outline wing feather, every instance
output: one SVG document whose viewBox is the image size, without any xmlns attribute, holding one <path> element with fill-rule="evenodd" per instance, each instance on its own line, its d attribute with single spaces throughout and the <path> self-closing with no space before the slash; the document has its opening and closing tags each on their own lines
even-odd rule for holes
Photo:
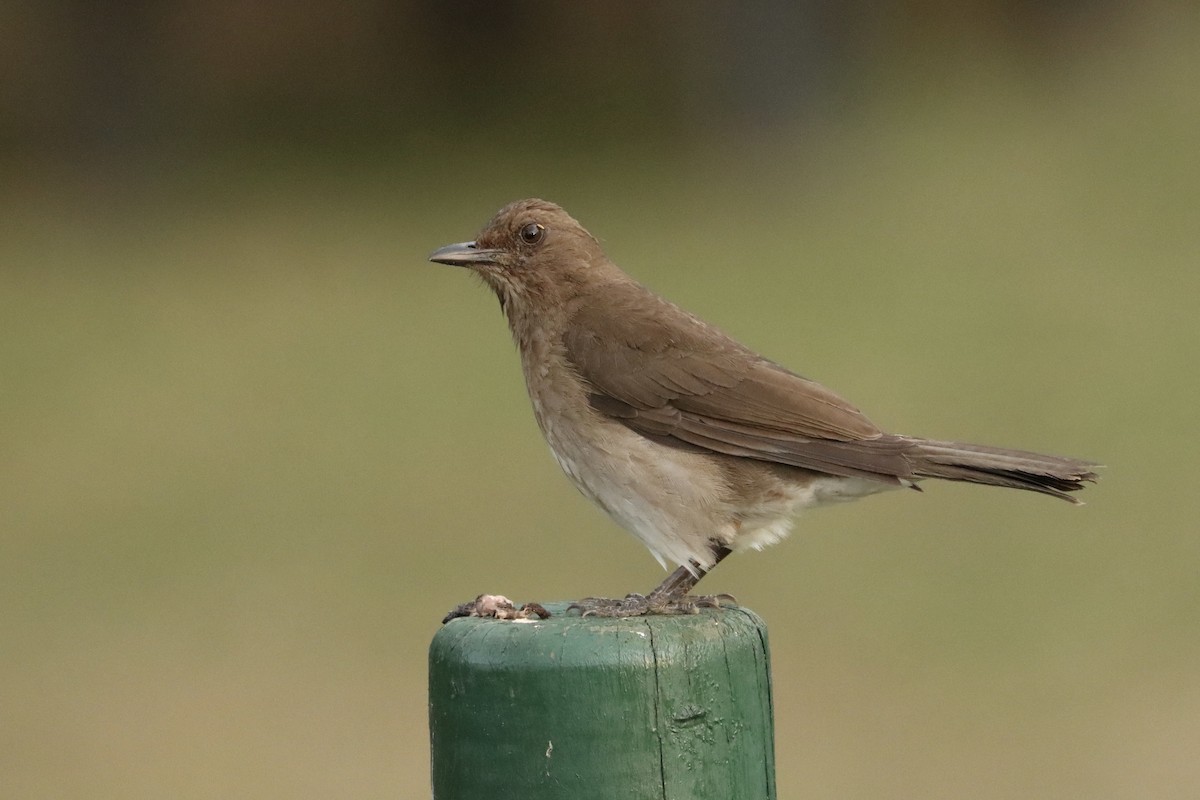
<svg viewBox="0 0 1200 800">
<path fill-rule="evenodd" d="M 593 306 L 578 309 L 564 339 L 568 359 L 591 387 L 590 402 L 595 409 L 645 435 L 718 453 L 753 458 L 836 474 L 892 480 L 912 474 L 903 452 L 907 444 L 899 437 L 886 436 L 858 410 L 830 390 L 757 355 L 714 328 L 640 286 L 632 283 L 611 286 L 604 314 Z"/>
</svg>

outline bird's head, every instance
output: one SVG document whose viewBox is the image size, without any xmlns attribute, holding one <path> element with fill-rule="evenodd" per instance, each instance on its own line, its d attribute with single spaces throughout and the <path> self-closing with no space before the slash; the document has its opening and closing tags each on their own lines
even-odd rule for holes
<svg viewBox="0 0 1200 800">
<path fill-rule="evenodd" d="M 527 199 L 514 202 L 502 208 L 472 241 L 446 245 L 428 256 L 430 261 L 469 268 L 476 273 L 495 291 L 506 313 L 511 317 L 518 307 L 536 313 L 539 309 L 556 307 L 578 294 L 583 287 L 614 269 L 596 239 L 558 205 L 539 199 Z"/>
</svg>

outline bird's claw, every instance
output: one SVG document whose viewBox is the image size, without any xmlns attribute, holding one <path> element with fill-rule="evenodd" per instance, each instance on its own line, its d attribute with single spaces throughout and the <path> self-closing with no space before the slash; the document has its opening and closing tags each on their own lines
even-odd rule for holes
<svg viewBox="0 0 1200 800">
<path fill-rule="evenodd" d="M 722 608 L 726 605 L 736 605 L 736 600 L 732 595 L 724 594 L 696 596 L 688 595 L 677 596 L 652 594 L 648 596 L 632 593 L 621 599 L 589 597 L 573 602 L 568 606 L 567 611 L 579 611 L 581 617 L 623 618 L 641 616 L 698 614 L 701 608 Z"/>
</svg>

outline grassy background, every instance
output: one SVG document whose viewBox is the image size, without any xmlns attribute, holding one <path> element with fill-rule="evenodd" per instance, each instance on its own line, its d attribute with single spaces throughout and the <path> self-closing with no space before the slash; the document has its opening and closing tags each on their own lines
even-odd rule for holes
<svg viewBox="0 0 1200 800">
<path fill-rule="evenodd" d="M 772 626 L 781 797 L 1186 798 L 1200 796 L 1200 502 L 1194 489 L 1195 399 L 1200 393 L 1200 161 L 1195 20 L 1165 16 L 1081 57 L 1051 84 L 1026 79 L 1012 63 L 985 55 L 952 72 L 909 63 L 837 120 L 781 128 L 752 142 L 716 135 L 680 146 L 527 149 L 520 137 L 424 145 L 419 157 L 389 157 L 386 149 L 334 158 L 247 148 L 143 165 L 140 174 L 109 175 L 12 161 L 0 194 L 0 785 L 4 797 L 418 797 L 428 794 L 424 683 L 426 646 L 446 608 L 483 590 L 542 600 L 648 589 L 662 574 L 643 549 L 575 495 L 545 452 L 527 407 L 516 359 L 493 298 L 461 272 L 424 263 L 429 250 L 470 237 L 504 201 L 536 194 L 564 204 L 630 273 L 772 357 L 839 390 L 887 429 L 1094 457 L 1110 466 L 1082 510 L 1034 496 L 944 484 L 811 515 L 783 546 L 722 564 L 705 589 L 734 593 Z"/>
</svg>

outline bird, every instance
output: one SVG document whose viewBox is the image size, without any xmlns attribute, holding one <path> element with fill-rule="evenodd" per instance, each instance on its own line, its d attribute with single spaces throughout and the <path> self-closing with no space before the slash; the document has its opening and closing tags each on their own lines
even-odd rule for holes
<svg viewBox="0 0 1200 800">
<path fill-rule="evenodd" d="M 762 549 L 783 539 L 803 509 L 854 500 L 892 489 L 917 489 L 930 478 L 1026 490 L 1077 503 L 1072 494 L 1097 479 L 1096 462 L 1009 449 L 887 433 L 835 392 L 759 354 L 630 277 L 607 257 L 599 241 L 559 205 L 532 197 L 502 207 L 473 240 L 443 246 L 428 257 L 431 262 L 467 268 L 496 294 L 517 349 L 534 416 L 555 460 L 577 489 L 641 542 L 671 574 L 648 594 L 630 593 L 623 598 L 584 598 L 569 607 L 581 613 L 607 617 L 692 613 L 730 601 L 729 595 L 690 595 L 697 583 L 730 553 Z"/>
</svg>

